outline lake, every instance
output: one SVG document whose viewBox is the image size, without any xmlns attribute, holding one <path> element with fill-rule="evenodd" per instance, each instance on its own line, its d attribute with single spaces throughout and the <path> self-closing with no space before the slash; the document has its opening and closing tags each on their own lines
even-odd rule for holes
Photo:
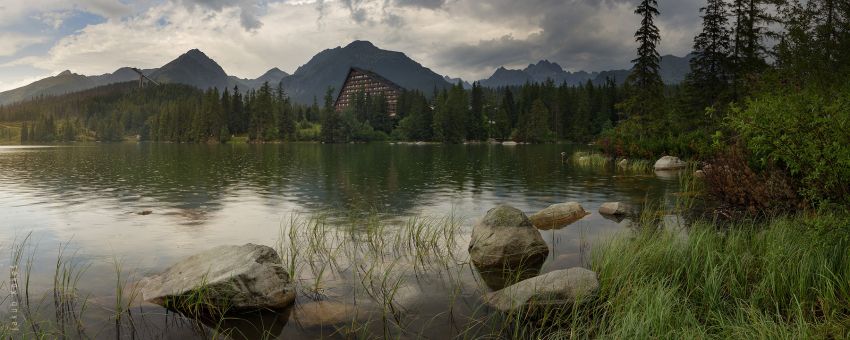
<svg viewBox="0 0 850 340">
<path fill-rule="evenodd" d="M 611 168 L 584 168 L 562 161 L 562 152 L 569 156 L 588 147 L 565 144 L 535 145 L 423 145 L 365 144 L 329 145 L 302 143 L 258 145 L 203 145 L 126 143 L 62 145 L 43 147 L 0 147 L 0 244 L 7 255 L 22 245 L 19 280 L 29 259 L 31 317 L 50 319 L 36 330 L 48 335 L 52 331 L 94 338 L 202 338 L 211 336 L 211 328 L 131 296 L 117 299 L 116 282 L 131 284 L 141 277 L 161 271 L 182 258 L 218 245 L 254 243 L 275 247 L 293 268 L 298 296 L 296 306 L 285 312 L 248 317 L 227 326 L 233 337 L 336 337 L 473 337 L 488 334 L 498 323 L 480 301 L 481 295 L 492 289 L 468 262 L 466 248 L 473 223 L 497 204 L 509 204 L 529 214 L 555 203 L 577 201 L 592 215 L 561 229 L 540 231 L 551 250 L 541 272 L 587 265 L 592 244 L 629 229 L 630 220 L 608 220 L 596 212 L 602 203 L 616 201 L 638 204 L 672 200 L 680 185 L 677 176 L 669 174 L 630 174 Z M 317 301 L 327 302 L 319 309 L 357 307 L 357 323 L 317 326 L 300 306 L 310 306 Z M 81 273 L 65 305 L 54 303 L 54 276 L 60 249 L 63 272 Z M 410 242 L 416 228 L 429 228 L 430 242 Z M 128 316 L 116 317 L 116 305 L 131 299 Z M 14 265 L 13 254 L 0 257 L 4 268 Z M 390 296 L 379 281 L 395 282 Z M 367 250 L 377 238 L 384 248 Z M 9 298 L 0 312 L 9 317 Z M 9 279 L 4 280 L 4 290 L 9 290 Z M 35 332 L 28 325 L 20 332 Z M 385 273 L 382 280 L 373 273 Z"/>
</svg>

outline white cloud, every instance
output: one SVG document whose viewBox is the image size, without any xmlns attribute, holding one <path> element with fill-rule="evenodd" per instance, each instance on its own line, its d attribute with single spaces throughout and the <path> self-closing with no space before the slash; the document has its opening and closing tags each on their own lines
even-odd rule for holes
<svg viewBox="0 0 850 340">
<path fill-rule="evenodd" d="M 44 42 L 47 38 L 40 36 L 35 36 L 27 34 L 22 34 L 10 32 L 4 32 L 0 31 L 0 43 L 3 47 L 0 51 L 0 57 L 14 56 L 23 49 L 32 45 Z"/>
<path fill-rule="evenodd" d="M 593 70 L 627 66 L 634 52 L 633 33 L 637 22 L 632 3 L 624 0 L 531 0 L 519 2 L 504 0 L 484 1 L 394 0 L 290 0 L 279 2 L 266 1 L 176 0 L 152 4 L 135 4 L 136 14 L 127 14 L 130 6 L 116 0 L 92 0 L 58 4 L 58 0 L 31 0 L 55 12 L 67 8 L 91 11 L 108 18 L 105 22 L 88 26 L 73 34 L 60 39 L 46 54 L 18 59 L 6 65 L 26 65 L 54 73 L 66 69 L 85 74 L 103 74 L 123 66 L 158 67 L 190 49 L 198 48 L 220 63 L 229 74 L 244 77 L 256 77 L 272 67 L 279 67 L 291 73 L 321 50 L 346 44 L 355 39 L 370 40 L 380 48 L 401 51 L 438 73 L 474 80 L 486 77 L 500 64 L 517 67 L 542 59 L 554 61 L 568 68 Z M 674 7 L 685 14 L 665 16 L 664 3 L 659 21 L 664 37 L 661 52 L 683 54 L 689 51 L 690 40 L 698 26 L 695 0 L 685 0 Z"/>
</svg>

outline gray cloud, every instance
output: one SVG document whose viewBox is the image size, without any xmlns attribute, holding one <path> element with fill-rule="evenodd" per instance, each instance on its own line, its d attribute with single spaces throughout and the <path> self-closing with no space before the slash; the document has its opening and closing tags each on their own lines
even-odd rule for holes
<svg viewBox="0 0 850 340">
<path fill-rule="evenodd" d="M 407 6 L 434 9 L 442 7 L 446 2 L 446 0 L 395 0 L 395 4 L 402 6 Z"/>
<path fill-rule="evenodd" d="M 262 22 L 259 17 L 261 15 L 267 1 L 257 0 L 178 0 L 183 4 L 191 8 L 201 8 L 220 12 L 221 11 L 228 8 L 238 8 L 240 11 L 240 23 L 243 28 L 250 31 L 262 27 Z"/>
<path fill-rule="evenodd" d="M 435 58 L 455 69 L 490 70 L 500 66 L 518 66 L 546 59 L 557 62 L 566 68 L 590 70 L 600 70 L 627 67 L 635 52 L 633 34 L 639 19 L 633 12 L 636 1 L 622 0 L 526 0 L 522 1 L 504 0 L 493 0 L 485 2 L 465 2 L 448 10 L 463 11 L 465 15 L 517 25 L 536 25 L 540 31 L 523 38 L 508 36 L 493 40 L 482 40 L 476 44 L 462 43 L 449 46 L 437 52 Z M 661 0 L 659 4 L 661 15 L 656 22 L 662 29 L 662 50 L 667 53 L 684 54 L 690 51 L 690 41 L 698 28 L 698 10 L 703 0 Z"/>
</svg>

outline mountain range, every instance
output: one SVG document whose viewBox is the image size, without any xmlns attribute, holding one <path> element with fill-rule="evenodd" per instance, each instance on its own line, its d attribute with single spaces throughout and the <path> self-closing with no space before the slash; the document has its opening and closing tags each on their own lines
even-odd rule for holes
<svg viewBox="0 0 850 340">
<path fill-rule="evenodd" d="M 556 84 L 566 83 L 570 85 L 579 85 L 590 81 L 596 84 L 604 83 L 607 79 L 611 79 L 620 84 L 624 83 L 631 71 L 626 69 L 597 72 L 588 72 L 584 71 L 572 72 L 566 71 L 558 64 L 544 59 L 535 64 L 531 64 L 522 70 L 499 68 L 488 78 L 480 81 L 483 87 L 498 87 L 523 85 L 528 82 L 543 82 L 549 79 L 553 80 Z M 690 61 L 694 56 L 690 54 L 684 57 L 669 55 L 662 56 L 660 73 L 663 81 L 667 84 L 676 84 L 683 81 L 690 68 Z"/>
<path fill-rule="evenodd" d="M 159 68 L 141 70 L 145 75 L 159 82 L 181 83 L 204 89 L 215 87 L 220 89 L 238 87 L 242 90 L 255 89 L 267 82 L 274 86 L 280 83 L 294 101 L 304 104 L 322 100 L 328 88 L 340 89 L 350 67 L 357 67 L 371 70 L 407 89 L 415 89 L 429 94 L 435 89 L 443 89 L 460 82 L 467 88 L 471 87 L 470 83 L 461 79 L 442 76 L 408 57 L 404 53 L 380 49 L 368 41 L 357 40 L 346 46 L 323 50 L 291 74 L 274 67 L 256 79 L 240 78 L 227 74 L 219 64 L 198 49 L 192 49 Z M 122 67 L 112 73 L 90 76 L 64 71 L 55 76 L 45 78 L 22 87 L 0 93 L 0 105 L 27 100 L 35 97 L 76 92 L 104 85 L 138 80 L 138 74 L 129 67 Z M 578 85 L 588 81 L 601 82 L 611 77 L 621 84 L 629 73 L 628 69 L 597 72 L 568 72 L 556 63 L 543 60 L 522 70 L 512 70 L 501 67 L 490 77 L 480 81 L 484 87 L 494 87 L 521 85 L 527 82 L 541 82 L 551 78 L 557 84 L 565 82 L 571 85 Z M 689 70 L 689 61 L 692 56 L 678 57 L 669 55 L 662 57 L 661 72 L 664 81 L 671 84 L 681 82 Z"/>
</svg>

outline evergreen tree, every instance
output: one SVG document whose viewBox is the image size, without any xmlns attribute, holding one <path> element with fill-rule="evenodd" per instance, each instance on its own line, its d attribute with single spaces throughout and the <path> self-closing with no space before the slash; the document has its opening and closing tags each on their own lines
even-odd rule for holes
<svg viewBox="0 0 850 340">
<path fill-rule="evenodd" d="M 732 0 L 732 14 L 735 20 L 733 30 L 734 36 L 732 54 L 732 60 L 734 64 L 735 82 L 735 96 L 740 97 L 743 93 L 742 87 L 747 76 L 762 71 L 767 65 L 764 59 L 766 51 L 763 41 L 766 30 L 765 25 L 768 21 L 768 17 L 762 5 L 771 0 Z"/>
<path fill-rule="evenodd" d="M 324 108 L 322 114 L 321 138 L 324 143 L 335 143 L 341 140 L 341 136 L 339 136 L 340 122 L 339 114 L 335 110 L 333 104 L 333 87 L 328 87 L 324 100 Z"/>
<path fill-rule="evenodd" d="M 472 86 L 470 104 L 470 113 L 466 121 L 467 133 L 466 138 L 470 140 L 484 140 L 486 137 L 486 132 L 484 129 L 484 104 L 483 91 L 480 83 L 474 82 Z"/>
<path fill-rule="evenodd" d="M 511 130 L 510 125 L 510 120 L 507 111 L 504 107 L 500 107 L 496 112 L 493 120 L 491 136 L 498 140 L 505 140 L 509 138 Z"/>
<path fill-rule="evenodd" d="M 730 31 L 728 27 L 728 17 L 727 5 L 724 0 L 707 0 L 706 6 L 700 9 L 702 13 L 703 25 L 702 31 L 694 38 L 694 50 L 695 55 L 690 64 L 691 71 L 686 80 L 686 85 L 696 110 L 701 110 L 716 103 L 723 92 L 727 89 L 731 72 L 730 50 L 731 46 Z"/>
<path fill-rule="evenodd" d="M 630 113 L 640 119 L 653 114 L 657 114 L 663 94 L 663 83 L 660 76 L 660 56 L 656 48 L 661 41 L 660 31 L 654 23 L 654 18 L 660 14 L 657 8 L 657 0 L 642 0 L 634 13 L 642 17 L 640 26 L 635 35 L 636 41 L 639 45 L 637 51 L 637 58 L 633 60 L 634 66 L 627 80 L 636 90 L 628 106 Z"/>
<path fill-rule="evenodd" d="M 279 126 L 278 128 L 281 138 L 285 139 L 289 139 L 293 138 L 296 130 L 296 127 L 293 109 L 289 98 L 286 94 L 281 84 L 279 83 L 276 91 L 277 95 L 278 119 Z"/>
<path fill-rule="evenodd" d="M 466 134 L 465 122 L 468 114 L 469 98 L 461 84 L 457 84 L 450 89 L 447 94 L 441 95 L 437 104 L 437 112 L 434 119 L 434 131 L 437 138 L 446 143 L 460 143 L 464 141 Z"/>
<path fill-rule="evenodd" d="M 518 117 L 517 110 L 513 94 L 510 88 L 505 88 L 501 105 L 502 108 L 505 109 L 509 119 L 508 122 L 510 130 L 516 127 L 518 122 Z"/>
<path fill-rule="evenodd" d="M 29 142 L 30 141 L 29 134 L 29 128 L 27 122 L 23 122 L 21 126 L 21 134 L 20 132 L 21 139 L 21 143 L 24 144 Z"/>
<path fill-rule="evenodd" d="M 550 142 L 552 139 L 552 133 L 549 127 L 549 111 L 544 102 L 540 99 L 536 99 L 532 104 L 531 110 L 529 114 L 530 116 L 525 127 L 524 141 L 535 143 Z"/>
</svg>

